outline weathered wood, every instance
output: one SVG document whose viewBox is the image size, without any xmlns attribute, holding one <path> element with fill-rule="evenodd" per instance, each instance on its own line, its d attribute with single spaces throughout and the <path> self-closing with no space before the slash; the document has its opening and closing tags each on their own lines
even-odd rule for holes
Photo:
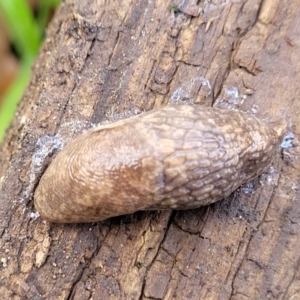
<svg viewBox="0 0 300 300">
<path fill-rule="evenodd" d="M 184 102 L 247 111 L 269 122 L 284 118 L 289 121 L 289 130 L 299 138 L 299 112 L 300 64 L 299 59 L 300 9 L 297 1 L 252 0 L 203 2 L 181 0 L 181 7 L 170 1 L 147 1 L 117 2 L 66 0 L 61 5 L 49 28 L 45 42 L 33 69 L 31 82 L 21 102 L 15 119 L 0 150 L 1 167 L 0 174 L 0 296 L 6 299 L 300 299 L 300 273 L 299 269 L 300 247 L 300 210 L 299 201 L 300 163 L 299 147 L 294 141 L 295 146 L 278 153 L 271 168 L 259 178 L 241 188 L 225 200 L 207 207 L 188 211 L 141 212 L 92 224 L 64 225 L 50 224 L 36 217 L 32 196 L 39 178 L 54 154 L 68 141 L 94 123 L 112 121 L 173 102 Z"/>
</svg>

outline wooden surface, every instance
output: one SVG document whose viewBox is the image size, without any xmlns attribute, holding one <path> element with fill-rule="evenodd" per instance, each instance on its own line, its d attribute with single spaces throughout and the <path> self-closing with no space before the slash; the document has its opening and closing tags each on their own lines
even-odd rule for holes
<svg viewBox="0 0 300 300">
<path fill-rule="evenodd" d="M 66 0 L 61 5 L 48 30 L 47 37 L 33 68 L 31 82 L 20 104 L 14 121 L 0 149 L 0 293 L 2 299 L 234 299 L 300 299 L 300 205 L 299 182 L 300 172 L 299 140 L 300 42 L 300 8 L 297 0 L 253 0 L 205 2 L 185 1 L 178 8 L 177 1 L 127 1 L 117 2 Z M 41 175 L 55 154 L 70 140 L 94 123 L 110 122 L 165 105 L 171 102 L 211 105 L 249 112 L 268 122 L 284 119 L 288 120 L 289 134 L 294 135 L 292 147 L 278 151 L 273 164 L 262 176 L 239 189 L 228 198 L 208 207 L 187 211 L 165 211 L 141 212 L 92 224 L 60 225 L 51 224 L 38 217 L 33 206 L 32 195 Z"/>
</svg>

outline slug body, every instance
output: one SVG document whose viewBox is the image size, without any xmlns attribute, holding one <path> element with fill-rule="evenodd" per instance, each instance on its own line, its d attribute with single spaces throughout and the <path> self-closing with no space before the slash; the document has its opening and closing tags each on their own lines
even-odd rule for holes
<svg viewBox="0 0 300 300">
<path fill-rule="evenodd" d="M 222 109 L 185 105 L 170 106 L 155 110 L 111 124 L 91 129 L 79 136 L 62 150 L 52 162 L 42 177 L 34 195 L 35 207 L 43 218 L 52 222 L 61 223 L 93 222 L 116 216 L 132 213 L 139 210 L 166 209 L 191 209 L 212 203 L 226 197 L 242 184 L 261 174 L 270 164 L 275 153 L 277 144 L 285 129 L 283 125 L 276 131 L 256 118 L 246 114 Z"/>
</svg>

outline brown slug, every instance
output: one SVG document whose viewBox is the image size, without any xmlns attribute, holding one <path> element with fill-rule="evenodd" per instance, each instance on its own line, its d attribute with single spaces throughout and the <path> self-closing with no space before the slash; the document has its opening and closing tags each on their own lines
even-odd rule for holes
<svg viewBox="0 0 300 300">
<path fill-rule="evenodd" d="M 261 174 L 270 164 L 275 153 L 279 138 L 285 133 L 285 124 L 281 123 L 276 127 L 272 128 L 253 116 L 238 112 L 215 108 L 186 105 L 164 107 L 108 125 L 93 128 L 79 136 L 65 147 L 52 162 L 42 177 L 34 195 L 35 206 L 41 217 L 51 222 L 60 223 L 94 222 L 115 216 L 127 214 L 140 210 L 167 209 L 190 209 L 210 204 L 228 196 L 242 184 Z"/>
</svg>

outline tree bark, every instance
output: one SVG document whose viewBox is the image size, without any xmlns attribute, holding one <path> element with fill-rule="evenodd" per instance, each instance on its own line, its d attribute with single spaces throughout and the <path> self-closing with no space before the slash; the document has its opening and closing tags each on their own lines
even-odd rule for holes
<svg viewBox="0 0 300 300">
<path fill-rule="evenodd" d="M 299 147 L 296 142 L 299 137 L 299 118 L 300 62 L 299 58 L 300 8 L 297 0 L 183 1 L 128 1 L 64 0 L 48 29 L 46 38 L 32 71 L 32 78 L 0 150 L 1 169 L 0 174 L 0 294 L 3 299 L 237 299 L 300 299 L 300 207 L 299 202 L 300 162 Z M 40 177 L 53 157 L 65 144 L 94 123 L 110 122 L 171 103 L 190 103 L 194 105 L 218 106 L 253 113 L 267 122 L 285 119 L 289 122 L 289 134 L 294 146 L 278 152 L 273 164 L 262 176 L 240 188 L 226 199 L 207 207 L 186 211 L 165 211 L 141 212 L 90 224 L 60 225 L 50 224 L 37 216 L 32 199 Z"/>
</svg>

